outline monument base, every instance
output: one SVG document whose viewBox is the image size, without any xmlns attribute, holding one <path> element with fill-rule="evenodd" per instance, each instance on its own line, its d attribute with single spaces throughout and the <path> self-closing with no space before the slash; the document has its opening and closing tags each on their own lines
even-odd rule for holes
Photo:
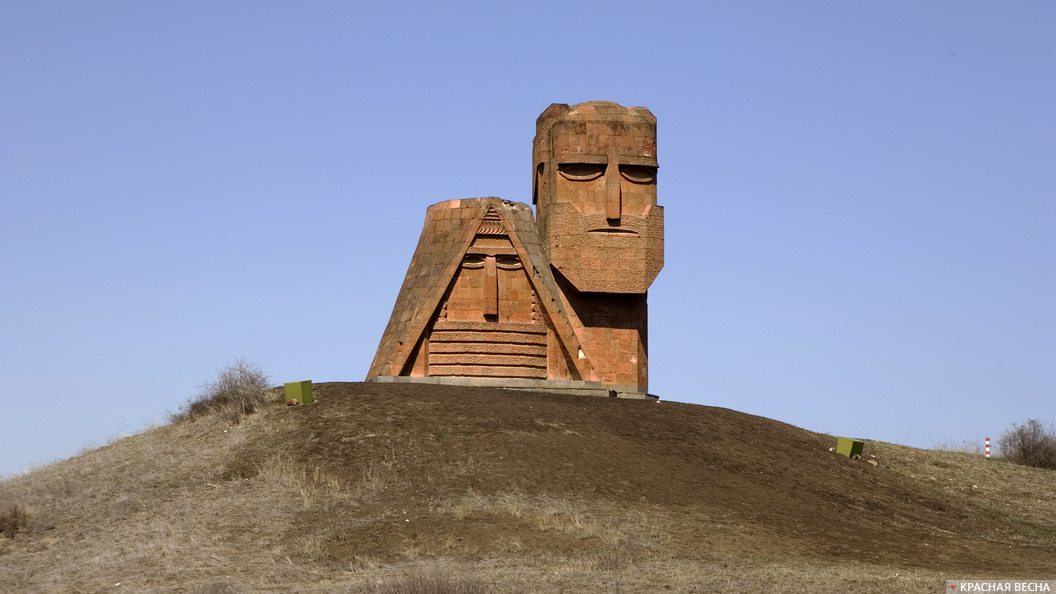
<svg viewBox="0 0 1056 594">
<path fill-rule="evenodd" d="M 611 397 L 630 399 L 659 400 L 658 396 L 646 393 L 642 387 L 630 385 L 611 385 L 590 381 L 560 380 L 546 380 L 507 378 L 461 377 L 433 377 L 389 376 L 380 375 L 366 381 L 381 383 L 419 383 L 479 387 L 493 387 L 514 390 Z"/>
</svg>

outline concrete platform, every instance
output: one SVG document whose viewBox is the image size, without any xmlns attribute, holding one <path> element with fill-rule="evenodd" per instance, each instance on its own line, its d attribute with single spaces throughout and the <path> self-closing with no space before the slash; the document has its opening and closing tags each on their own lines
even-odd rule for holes
<svg viewBox="0 0 1056 594">
<path fill-rule="evenodd" d="M 542 380 L 507 378 L 441 377 L 379 376 L 367 381 L 381 383 L 420 383 L 480 387 L 493 387 L 512 390 L 561 393 L 632 399 L 659 400 L 658 396 L 642 392 L 640 387 L 628 385 L 607 385 L 600 382 L 563 380 Z"/>
</svg>

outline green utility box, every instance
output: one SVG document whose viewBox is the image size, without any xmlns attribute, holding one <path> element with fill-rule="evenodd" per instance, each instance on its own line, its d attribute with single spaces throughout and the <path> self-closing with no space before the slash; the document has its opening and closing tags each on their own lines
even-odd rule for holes
<svg viewBox="0 0 1056 594">
<path fill-rule="evenodd" d="M 864 447 L 864 442 L 865 441 L 842 437 L 838 437 L 836 452 L 850 458 L 855 455 L 861 455 Z"/>
<path fill-rule="evenodd" d="M 289 382 L 285 384 L 285 395 L 287 402 L 294 400 L 301 404 L 313 403 L 312 382 L 310 381 Z"/>
</svg>

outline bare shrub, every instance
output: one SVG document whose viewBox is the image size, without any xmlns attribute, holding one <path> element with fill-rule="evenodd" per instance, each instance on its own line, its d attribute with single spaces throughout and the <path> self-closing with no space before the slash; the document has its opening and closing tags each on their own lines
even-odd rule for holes
<svg viewBox="0 0 1056 594">
<path fill-rule="evenodd" d="M 1056 429 L 1051 424 L 1047 427 L 1035 419 L 1030 419 L 1022 425 L 1014 424 L 1012 429 L 1002 434 L 998 441 L 998 445 L 1003 456 L 1010 461 L 1022 465 L 1056 470 Z"/>
<path fill-rule="evenodd" d="M 27 515 L 24 509 L 18 503 L 11 503 L 0 508 L 0 534 L 11 539 L 22 529 L 26 526 L 27 519 Z"/>
<path fill-rule="evenodd" d="M 487 594 L 489 590 L 476 578 L 465 576 L 453 576 L 448 572 L 439 568 L 435 568 L 429 571 L 414 569 L 403 575 L 392 578 L 385 578 L 379 583 L 372 584 L 367 591 L 373 594 Z"/>
<path fill-rule="evenodd" d="M 171 417 L 172 421 L 177 422 L 191 420 L 210 415 L 217 415 L 232 423 L 236 423 L 244 417 L 250 414 L 265 403 L 265 392 L 268 387 L 268 377 L 257 365 L 244 359 L 238 359 L 218 371 L 215 380 L 207 383 L 200 387 L 200 392 Z"/>
</svg>

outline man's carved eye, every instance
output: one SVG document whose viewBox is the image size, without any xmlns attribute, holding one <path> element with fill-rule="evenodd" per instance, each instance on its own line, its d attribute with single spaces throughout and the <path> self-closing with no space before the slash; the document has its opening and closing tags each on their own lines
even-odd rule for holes
<svg viewBox="0 0 1056 594">
<path fill-rule="evenodd" d="M 480 268 L 484 266 L 485 261 L 485 257 L 481 255 L 470 254 L 466 254 L 463 259 L 462 264 L 463 268 Z"/>
<path fill-rule="evenodd" d="M 656 170 L 654 167 L 631 165 L 620 166 L 620 172 L 623 177 L 629 181 L 641 184 L 655 183 L 656 179 Z"/>
<path fill-rule="evenodd" d="M 601 177 L 604 173 L 605 165 L 569 163 L 567 164 L 559 164 L 558 169 L 560 174 L 567 179 L 574 181 L 590 181 Z"/>
<path fill-rule="evenodd" d="M 496 263 L 498 268 L 509 270 L 520 269 L 521 267 L 521 263 L 518 257 L 514 256 L 498 256 Z"/>
</svg>

